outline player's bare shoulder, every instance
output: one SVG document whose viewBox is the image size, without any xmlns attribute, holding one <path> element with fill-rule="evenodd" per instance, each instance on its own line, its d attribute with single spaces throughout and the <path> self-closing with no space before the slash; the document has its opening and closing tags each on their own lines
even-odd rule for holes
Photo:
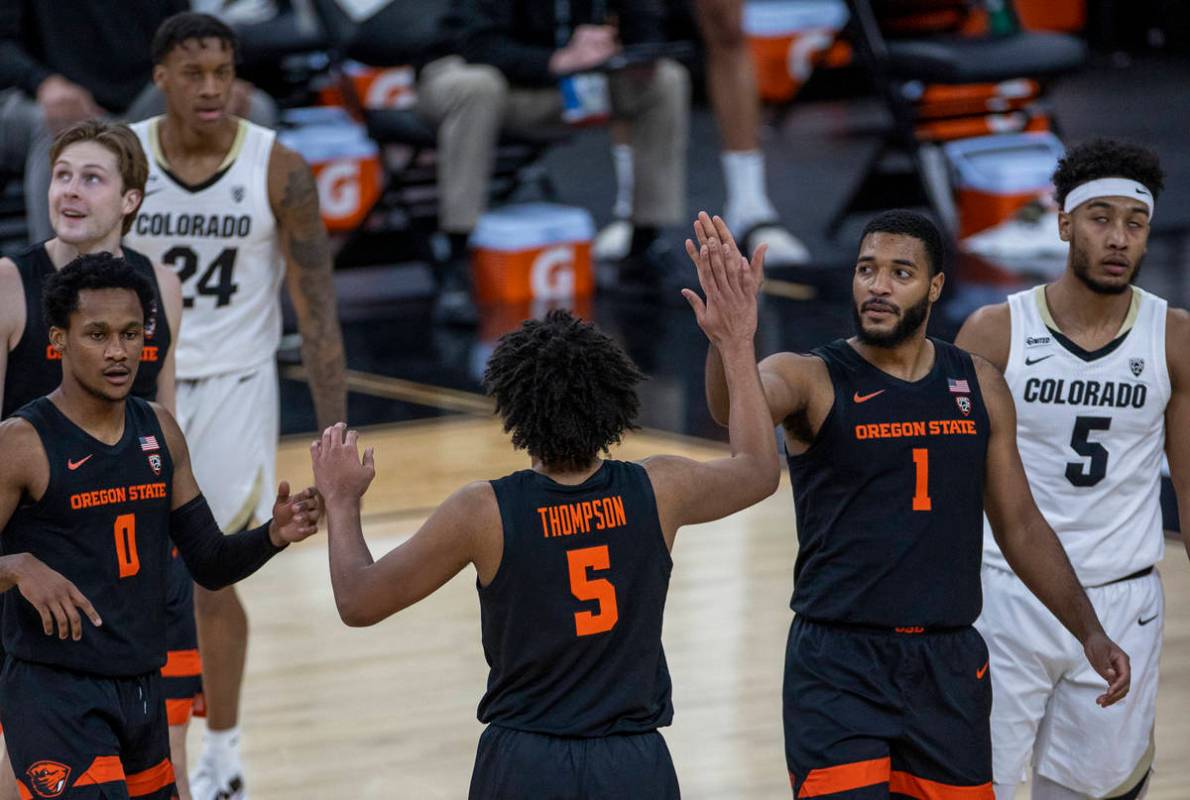
<svg viewBox="0 0 1190 800">
<path fill-rule="evenodd" d="M 0 460 L 0 482 L 6 490 L 17 489 L 39 498 L 48 484 L 49 478 L 48 457 L 40 437 L 32 424 L 21 417 L 11 417 L 0 423 L 0 452 L 5 454 Z"/>
<path fill-rule="evenodd" d="M 775 423 L 781 425 L 792 440 L 806 444 L 812 442 L 834 403 L 834 389 L 826 362 L 819 356 L 789 352 L 780 352 L 767 357 L 759 363 L 760 375 Z"/>
<path fill-rule="evenodd" d="M 184 435 L 175 417 L 164 405 L 153 401 L 148 402 L 154 413 L 163 433 L 171 458 L 176 462 L 189 460 L 188 447 Z"/>
<path fill-rule="evenodd" d="M 1011 348 L 1011 312 L 1008 302 L 982 306 L 971 314 L 963 325 L 955 341 L 956 346 L 975 355 L 981 356 L 1002 372 L 1007 366 Z"/>
<path fill-rule="evenodd" d="M 1168 369 L 1173 391 L 1178 392 L 1190 390 L 1190 310 L 1170 307 L 1166 315 L 1165 346 Z"/>
<path fill-rule="evenodd" d="M 267 176 L 269 200 L 278 221 L 284 224 L 287 218 L 296 213 L 312 209 L 316 214 L 318 209 L 318 199 L 317 188 L 312 171 L 301 155 L 274 139 L 270 152 Z"/>
<path fill-rule="evenodd" d="M 17 343 L 25 324 L 25 305 L 23 285 L 19 270 L 11 258 L 0 258 L 0 339 L 6 340 L 6 349 L 12 349 Z"/>
</svg>

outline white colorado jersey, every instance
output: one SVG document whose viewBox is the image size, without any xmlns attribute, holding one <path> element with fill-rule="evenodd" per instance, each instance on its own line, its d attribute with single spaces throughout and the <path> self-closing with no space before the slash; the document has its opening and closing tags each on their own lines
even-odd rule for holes
<svg viewBox="0 0 1190 800">
<path fill-rule="evenodd" d="M 1163 557 L 1164 543 L 1159 493 L 1165 438 L 1164 416 L 1171 392 L 1165 349 L 1166 301 L 1133 286 L 1132 306 L 1120 336 L 1096 352 L 1087 353 L 1060 333 L 1047 308 L 1043 286 L 1010 295 L 1011 345 L 1005 376 L 1016 406 L 1018 445 L 1032 493 L 1041 511 L 1059 537 L 1084 587 L 1102 585 L 1153 565 Z M 984 564 L 1010 569 L 985 523 Z"/>
<path fill-rule="evenodd" d="M 199 186 L 188 187 L 171 174 L 158 139 L 160 116 L 132 125 L 146 152 L 150 168 L 144 201 L 126 241 L 153 261 L 171 267 L 181 280 L 184 306 L 182 327 L 175 354 L 178 379 L 195 379 L 249 369 L 273 359 L 280 340 L 282 323 L 278 292 L 284 274 L 275 221 L 268 197 L 268 168 L 275 132 L 242 120 L 227 158 L 213 177 Z"/>
</svg>

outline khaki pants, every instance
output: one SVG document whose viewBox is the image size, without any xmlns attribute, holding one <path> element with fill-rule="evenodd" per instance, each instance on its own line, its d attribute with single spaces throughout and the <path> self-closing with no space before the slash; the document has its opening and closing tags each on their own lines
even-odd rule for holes
<svg viewBox="0 0 1190 800">
<path fill-rule="evenodd" d="M 562 125 L 562 97 L 558 88 L 513 88 L 499 70 L 491 66 L 468 64 L 455 55 L 432 62 L 422 70 L 418 85 L 418 111 L 438 127 L 438 176 L 441 229 L 451 233 L 468 233 L 487 206 L 488 185 L 500 132 L 538 129 Z M 633 222 L 649 226 L 667 226 L 681 222 L 684 212 L 690 83 L 687 70 L 676 62 L 661 60 L 649 71 L 627 71 L 610 75 L 610 92 L 613 116 L 631 122 L 635 180 Z"/>
</svg>

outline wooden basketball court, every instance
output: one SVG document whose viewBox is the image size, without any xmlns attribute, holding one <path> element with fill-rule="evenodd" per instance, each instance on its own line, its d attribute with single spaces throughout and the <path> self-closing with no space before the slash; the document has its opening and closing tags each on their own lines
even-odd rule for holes
<svg viewBox="0 0 1190 800">
<path fill-rule="evenodd" d="M 341 797 L 424 800 L 465 798 L 480 726 L 474 712 L 486 682 L 473 570 L 469 569 L 425 601 L 370 629 L 348 629 L 338 619 L 330 589 L 325 538 L 321 536 L 293 547 L 240 587 L 252 625 L 243 707 L 244 748 L 251 796 L 256 800 Z M 675 722 L 665 731 L 685 798 L 789 798 L 782 746 L 781 684 L 795 548 L 791 494 L 786 477 L 777 493 L 760 504 L 721 522 L 682 529 L 673 552 L 675 564 L 663 636 L 674 682 Z M 364 429 L 361 443 L 376 448 L 377 477 L 365 501 L 363 528 L 377 558 L 412 533 L 435 505 L 466 480 L 493 478 L 528 465 L 527 456 L 513 452 L 496 419 L 465 414 L 447 419 Z M 1183 547 L 1171 540 L 1163 567 L 1168 614 L 1157 727 L 1158 762 L 1148 800 L 1184 800 L 1190 796 L 1189 716 L 1182 716 L 1190 703 L 1190 570 Z M 630 437 L 615 456 L 632 459 L 661 451 L 705 459 L 726 452 L 722 445 L 642 431 Z M 278 475 L 301 487 L 310 481 L 307 438 L 283 441 Z M 192 729 L 191 755 L 198 753 L 201 722 Z"/>
</svg>

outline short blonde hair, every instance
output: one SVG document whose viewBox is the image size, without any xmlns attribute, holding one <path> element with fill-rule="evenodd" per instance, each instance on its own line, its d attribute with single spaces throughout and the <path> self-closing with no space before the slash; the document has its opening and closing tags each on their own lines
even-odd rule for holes
<svg viewBox="0 0 1190 800">
<path fill-rule="evenodd" d="M 105 147 L 115 155 L 124 191 L 133 190 L 140 192 L 142 201 L 149 170 L 147 159 L 138 137 L 126 124 L 109 122 L 98 119 L 90 119 L 75 124 L 61 132 L 53 141 L 49 157 L 51 168 L 67 147 L 81 142 L 92 141 Z M 125 216 L 122 226 L 122 234 L 127 234 L 132 226 L 140 206 L 139 201 L 135 210 Z"/>
</svg>

